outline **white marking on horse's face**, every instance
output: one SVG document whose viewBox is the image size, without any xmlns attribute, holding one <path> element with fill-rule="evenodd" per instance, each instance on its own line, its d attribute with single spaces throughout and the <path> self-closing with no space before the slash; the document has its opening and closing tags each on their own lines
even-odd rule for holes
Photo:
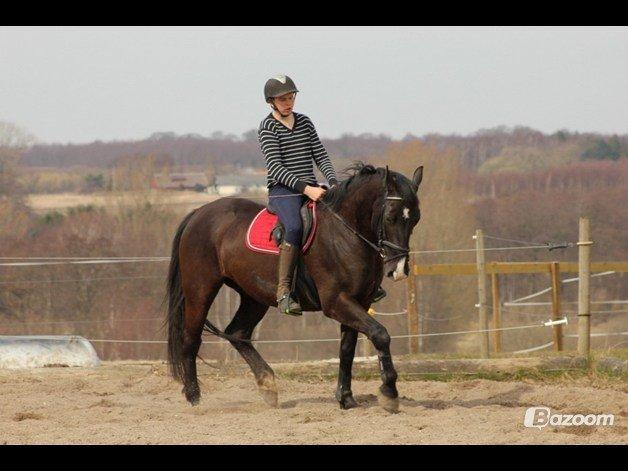
<svg viewBox="0 0 628 471">
<path fill-rule="evenodd" d="M 406 257 L 402 257 L 398 262 L 394 272 L 393 273 L 393 279 L 394 281 L 398 281 L 406 278 L 407 276 L 404 271 L 405 261 L 406 261 Z"/>
<path fill-rule="evenodd" d="M 403 218 L 405 219 L 409 219 L 409 212 L 410 212 L 409 208 L 405 207 L 403 209 Z"/>
</svg>

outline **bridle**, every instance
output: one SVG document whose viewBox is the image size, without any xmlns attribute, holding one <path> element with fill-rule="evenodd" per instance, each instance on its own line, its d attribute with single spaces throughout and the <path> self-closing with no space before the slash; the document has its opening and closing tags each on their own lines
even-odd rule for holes
<svg viewBox="0 0 628 471">
<path fill-rule="evenodd" d="M 393 200 L 402 200 L 402 198 L 398 196 L 389 196 L 387 183 L 388 173 L 388 166 L 386 166 L 383 182 L 384 192 L 384 197 L 378 223 L 377 233 L 378 237 L 378 245 L 381 255 L 385 262 L 407 256 L 409 253 L 409 247 L 402 247 L 387 240 L 384 221 L 386 201 Z M 384 251 L 384 247 L 387 247 L 392 250 L 398 252 L 396 255 L 386 256 Z"/>
<path fill-rule="evenodd" d="M 343 225 L 377 252 L 382 258 L 384 262 L 398 259 L 407 256 L 410 250 L 409 247 L 403 247 L 387 240 L 384 221 L 386 201 L 395 200 L 403 200 L 403 198 L 396 196 L 389 196 L 387 184 L 388 172 L 388 166 L 386 166 L 383 182 L 384 190 L 384 194 L 381 211 L 378 218 L 376 233 L 378 239 L 377 244 L 374 244 L 352 227 L 326 203 L 320 199 L 318 202 L 323 204 L 335 217 L 341 221 Z M 386 247 L 398 253 L 387 257 L 385 252 Z"/>
</svg>

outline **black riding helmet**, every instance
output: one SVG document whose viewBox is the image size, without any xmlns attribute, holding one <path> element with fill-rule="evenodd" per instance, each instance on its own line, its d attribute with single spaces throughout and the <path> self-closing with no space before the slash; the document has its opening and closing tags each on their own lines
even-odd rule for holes
<svg viewBox="0 0 628 471">
<path fill-rule="evenodd" d="M 293 80 L 289 77 L 285 75 L 277 75 L 277 76 L 270 78 L 266 83 L 264 87 L 264 94 L 266 102 L 270 103 L 272 99 L 283 95 L 288 93 L 295 92 L 299 92 Z"/>
</svg>

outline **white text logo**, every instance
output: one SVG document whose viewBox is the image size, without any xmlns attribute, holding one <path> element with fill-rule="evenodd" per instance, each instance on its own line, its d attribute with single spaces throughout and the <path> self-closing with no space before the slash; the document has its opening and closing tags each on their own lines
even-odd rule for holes
<svg viewBox="0 0 628 471">
<path fill-rule="evenodd" d="M 531 407 L 526 410 L 524 418 L 524 427 L 536 427 L 540 429 L 548 425 L 555 426 L 600 426 L 613 425 L 614 421 L 614 414 L 590 414 L 586 415 L 580 414 L 552 414 L 548 407 Z"/>
</svg>

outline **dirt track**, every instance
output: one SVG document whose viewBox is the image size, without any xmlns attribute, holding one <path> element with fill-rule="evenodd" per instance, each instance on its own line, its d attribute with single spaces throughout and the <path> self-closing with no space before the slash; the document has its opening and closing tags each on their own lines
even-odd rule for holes
<svg viewBox="0 0 628 471">
<path fill-rule="evenodd" d="M 165 364 L 109 364 L 93 369 L 69 368 L 48 368 L 26 371 L 0 370 L 0 443 L 205 443 L 209 444 L 290 443 L 342 444 L 509 443 L 628 443 L 628 403 L 625 385 L 593 386 L 587 378 L 549 385 L 538 382 L 473 380 L 448 382 L 420 381 L 400 381 L 401 412 L 391 416 L 377 405 L 376 395 L 378 380 L 354 381 L 353 391 L 362 407 L 347 411 L 340 410 L 333 398 L 334 382 L 325 380 L 294 380 L 279 376 L 280 404 L 279 409 L 269 409 L 258 395 L 251 374 L 225 374 L 201 365 L 202 399 L 200 406 L 193 407 L 184 402 L 180 385 L 169 379 Z M 561 414 L 613 413 L 616 423 L 612 426 L 545 427 L 541 430 L 524 428 L 523 418 L 526 407 L 544 405 Z"/>
</svg>

